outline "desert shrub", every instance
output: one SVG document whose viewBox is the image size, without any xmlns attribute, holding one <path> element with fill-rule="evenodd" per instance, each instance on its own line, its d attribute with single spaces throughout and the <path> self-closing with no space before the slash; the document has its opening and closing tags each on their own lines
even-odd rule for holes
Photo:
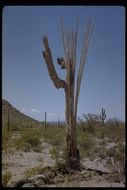
<svg viewBox="0 0 127 190">
<path fill-rule="evenodd" d="M 125 140 L 125 124 L 117 119 L 113 118 L 115 119 L 112 119 L 108 120 L 105 124 L 104 132 L 105 136 L 106 137 L 108 138 L 110 142 L 114 142 L 123 141 Z"/>
<path fill-rule="evenodd" d="M 124 174 L 125 172 L 125 148 L 123 144 L 122 143 L 118 143 L 116 146 L 116 147 L 111 148 L 108 152 L 107 150 L 107 159 L 106 157 L 107 164 L 106 162 L 107 166 L 112 170 L 110 171 L 113 171 L 114 173 L 117 172 L 121 174 Z"/>
<path fill-rule="evenodd" d="M 125 147 L 123 143 L 119 143 L 119 141 L 116 145 L 116 146 L 113 147 L 108 149 L 105 148 L 101 149 L 99 155 L 101 160 L 105 160 L 105 166 L 110 169 L 113 173 L 119 173 L 120 175 L 124 175 L 125 173 Z"/>
<path fill-rule="evenodd" d="M 54 147 L 50 149 L 49 153 L 51 154 L 51 158 L 55 160 L 57 163 L 60 157 L 60 150 L 58 148 Z"/>
<path fill-rule="evenodd" d="M 7 184 L 10 179 L 11 179 L 12 175 L 10 172 L 5 172 L 2 176 L 2 186 L 5 187 L 6 187 Z"/>
<path fill-rule="evenodd" d="M 80 150 L 80 154 L 81 158 L 86 157 L 93 157 L 94 155 L 95 150 L 96 146 L 96 141 L 94 136 L 89 133 L 82 133 L 78 134 L 77 140 L 77 144 L 78 144 Z"/>
<path fill-rule="evenodd" d="M 50 150 L 51 158 L 54 159 L 56 164 L 57 164 L 66 160 L 66 155 L 67 151 L 66 153 L 65 143 L 63 146 L 53 146 Z"/>
<path fill-rule="evenodd" d="M 7 127 L 2 127 L 2 148 L 3 150 L 7 149 L 9 136 L 8 134 Z"/>
<path fill-rule="evenodd" d="M 2 129 L 2 138 L 5 139 L 8 137 L 8 133 L 7 126 L 3 126 Z"/>
<path fill-rule="evenodd" d="M 106 121 L 104 125 L 104 129 L 102 131 L 102 127 L 99 115 L 88 113 L 90 114 L 85 115 L 84 113 L 82 120 L 81 118 L 78 118 L 79 122 L 78 124 L 78 128 L 83 129 L 81 130 L 85 133 L 87 133 L 87 132 L 93 135 L 98 138 L 103 138 L 103 131 L 104 133 L 104 137 L 109 139 L 110 142 L 116 141 L 114 142 L 120 141 L 125 139 L 125 126 L 124 122 L 121 121 L 116 118 L 110 119 Z"/>
<path fill-rule="evenodd" d="M 35 148 L 39 147 L 41 143 L 41 135 L 39 130 L 29 129 L 27 129 L 21 132 L 21 137 L 17 139 L 14 140 L 14 142 L 16 149 L 23 149 L 25 151 L 29 151 L 31 148 L 35 150 Z"/>
<path fill-rule="evenodd" d="M 66 157 L 66 152 L 67 154 L 66 147 L 65 132 L 65 128 L 59 128 L 59 129 L 55 135 L 54 134 L 54 138 L 50 139 L 50 143 L 51 142 L 53 146 L 50 150 L 51 158 L 55 160 L 55 165 L 58 166 L 58 165 L 63 163 L 64 161 L 65 163 Z"/>
<path fill-rule="evenodd" d="M 83 129 L 81 130 L 85 133 L 89 133 L 99 138 L 102 138 L 102 132 L 100 119 L 99 115 L 93 114 L 88 113 L 90 114 L 85 115 L 87 114 L 84 114 L 82 119 L 80 118 L 78 118 L 79 122 L 80 129 L 81 128 Z"/>
<path fill-rule="evenodd" d="M 10 130 L 9 134 L 6 126 L 5 128 L 2 128 L 2 151 L 6 152 L 6 154 L 9 150 L 10 152 L 10 148 L 13 148 L 13 144 L 12 133 Z"/>
<path fill-rule="evenodd" d="M 21 140 L 22 141 L 18 140 L 16 141 L 18 142 L 15 141 L 16 148 L 21 150 L 25 152 L 29 152 L 31 149 L 32 148 L 30 144 L 26 142 L 24 142 Z"/>
<path fill-rule="evenodd" d="M 31 149 L 33 149 L 33 151 L 37 152 L 41 152 L 42 151 L 42 147 L 39 145 L 37 146 L 35 146 Z"/>
<path fill-rule="evenodd" d="M 19 124 L 15 123 L 12 123 L 11 127 L 11 131 L 20 131 L 20 127 Z"/>
<path fill-rule="evenodd" d="M 62 143 L 63 141 L 64 136 L 65 138 L 65 128 L 58 128 L 57 126 L 53 126 L 51 125 L 47 127 L 45 131 L 43 128 L 43 132 L 42 132 L 44 140 L 50 143 L 55 146 L 56 146 Z"/>
</svg>

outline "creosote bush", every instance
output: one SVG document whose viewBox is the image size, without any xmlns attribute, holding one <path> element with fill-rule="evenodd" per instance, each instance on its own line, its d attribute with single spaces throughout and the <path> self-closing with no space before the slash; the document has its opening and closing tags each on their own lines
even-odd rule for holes
<svg viewBox="0 0 127 190">
<path fill-rule="evenodd" d="M 98 138 L 102 138 L 103 134 L 102 136 L 101 124 L 100 120 L 100 116 L 96 114 L 92 114 L 88 113 L 89 114 L 83 114 L 83 118 L 78 117 L 80 118 L 78 118 L 79 122 L 79 126 L 82 130 L 82 132 L 87 133 L 89 133 L 93 135 Z"/>
<path fill-rule="evenodd" d="M 88 133 L 86 133 L 80 132 L 78 135 L 77 140 L 79 148 L 81 151 L 81 158 L 86 157 L 90 157 L 92 159 L 94 155 L 94 153 L 96 149 L 96 142 L 95 138 L 92 134 Z"/>
<path fill-rule="evenodd" d="M 30 149 L 32 149 L 36 151 L 36 148 L 38 152 L 40 150 L 38 149 L 41 144 L 41 134 L 39 130 L 40 129 L 27 129 L 21 132 L 21 137 L 17 139 L 14 140 L 14 144 L 16 149 L 23 149 L 25 151 L 30 151 Z"/>
<path fill-rule="evenodd" d="M 50 153 L 53 160 L 54 158 L 56 165 L 60 163 L 63 163 L 65 161 L 67 154 L 65 146 L 65 144 L 61 146 L 52 146 L 54 147 L 50 149 Z"/>
<path fill-rule="evenodd" d="M 51 125 L 47 126 L 46 130 L 42 129 L 42 135 L 45 141 L 55 146 L 59 145 L 63 143 L 63 139 L 65 138 L 65 129 L 64 127 L 60 128 L 59 128 L 55 125 Z"/>
<path fill-rule="evenodd" d="M 115 146 L 107 149 L 105 148 L 101 149 L 99 153 L 100 161 L 105 159 L 106 163 L 105 161 L 105 166 L 109 169 L 114 173 L 118 173 L 120 177 L 121 176 L 124 176 L 125 174 L 125 146 L 122 142 L 118 142 Z"/>
<path fill-rule="evenodd" d="M 120 143 L 120 141 L 124 141 L 125 139 L 125 124 L 121 121 L 117 120 L 119 119 L 113 118 L 115 119 L 110 119 L 105 123 L 104 134 L 105 132 L 105 137 L 106 137 L 112 142 L 116 142 L 117 144 L 118 140 Z"/>
</svg>

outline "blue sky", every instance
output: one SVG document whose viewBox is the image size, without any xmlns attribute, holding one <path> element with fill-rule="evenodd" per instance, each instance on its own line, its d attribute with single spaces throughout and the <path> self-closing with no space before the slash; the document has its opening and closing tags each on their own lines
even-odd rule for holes
<svg viewBox="0 0 127 190">
<path fill-rule="evenodd" d="M 61 70 L 57 64 L 56 59 L 64 56 L 64 53 L 62 41 L 60 17 L 62 17 L 66 27 L 70 29 L 76 27 L 77 16 L 79 20 L 78 43 L 77 50 L 77 70 L 79 64 L 80 54 L 84 29 L 89 18 L 93 18 L 94 26 L 92 36 L 91 44 L 87 61 L 85 67 L 80 92 L 78 110 L 78 116 L 82 117 L 83 114 L 91 113 L 100 114 L 102 106 L 106 109 L 107 118 L 117 117 L 119 119 L 125 120 L 125 8 L 121 6 L 7 6 L 3 8 L 2 19 L 2 97 L 10 102 L 14 106 L 22 112 L 40 121 L 44 120 L 44 113 L 47 112 L 47 121 L 53 121 L 59 119 L 64 121 L 65 105 L 64 89 L 57 90 L 54 86 L 48 75 L 47 69 L 42 54 L 43 48 L 42 39 L 43 35 L 47 35 L 49 40 L 49 44 L 52 52 L 54 64 L 60 78 L 65 79 L 65 70 Z"/>
</svg>

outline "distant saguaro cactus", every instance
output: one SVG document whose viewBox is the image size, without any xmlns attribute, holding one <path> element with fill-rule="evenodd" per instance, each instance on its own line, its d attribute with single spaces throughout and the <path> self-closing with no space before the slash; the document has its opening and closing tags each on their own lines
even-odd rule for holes
<svg viewBox="0 0 127 190">
<path fill-rule="evenodd" d="M 65 69 L 66 73 L 66 79 L 64 80 L 60 79 L 58 76 L 53 63 L 52 55 L 51 51 L 49 47 L 48 40 L 47 36 L 44 36 L 43 39 L 44 48 L 43 55 L 47 67 L 48 73 L 54 85 L 57 89 L 62 88 L 63 88 L 65 93 L 66 111 L 65 113 L 66 117 L 66 131 L 67 153 L 67 162 L 66 162 L 69 166 L 71 168 L 78 168 L 79 166 L 79 150 L 77 149 L 76 132 L 77 113 L 78 105 L 78 101 L 81 83 L 82 75 L 83 75 L 84 65 L 86 62 L 89 47 L 92 30 L 93 25 L 91 20 L 89 20 L 87 27 L 84 33 L 81 53 L 80 62 L 78 70 L 76 93 L 75 92 L 75 79 L 76 57 L 77 37 L 78 29 L 78 25 L 77 23 L 76 31 L 69 31 L 64 29 L 62 23 L 62 32 L 64 51 L 65 55 L 65 59 L 61 58 L 61 57 L 57 59 L 57 63 L 61 66 L 61 69 Z"/>
<path fill-rule="evenodd" d="M 8 107 L 8 111 L 7 109 L 8 113 L 7 126 L 8 136 L 10 132 L 10 109 Z"/>
<path fill-rule="evenodd" d="M 57 126 L 58 128 L 60 125 L 60 121 L 58 117 Z"/>
<path fill-rule="evenodd" d="M 103 137 L 104 139 L 104 121 L 106 118 L 106 116 L 105 109 L 102 108 L 102 113 L 100 115 L 100 119 L 102 123 L 102 125 Z"/>
<path fill-rule="evenodd" d="M 46 112 L 45 113 L 45 120 L 44 127 L 46 131 L 46 129 L 47 121 Z"/>
</svg>

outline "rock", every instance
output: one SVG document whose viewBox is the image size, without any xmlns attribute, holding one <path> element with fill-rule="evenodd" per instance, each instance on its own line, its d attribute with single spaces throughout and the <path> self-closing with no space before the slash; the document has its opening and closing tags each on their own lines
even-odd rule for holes
<svg viewBox="0 0 127 190">
<path fill-rule="evenodd" d="M 55 177 L 53 181 L 54 181 L 54 185 L 55 184 L 59 183 L 64 182 L 64 179 L 61 177 Z"/>
<path fill-rule="evenodd" d="M 21 187 L 35 187 L 35 185 L 33 185 L 30 183 L 26 183 Z"/>
<path fill-rule="evenodd" d="M 29 178 L 28 182 L 29 180 L 29 184 L 30 183 L 36 187 L 43 187 L 45 185 L 46 181 L 46 176 L 44 175 L 36 175 L 33 177 Z"/>
<path fill-rule="evenodd" d="M 47 187 L 56 187 L 56 185 L 54 184 L 50 184 L 50 185 L 45 186 Z"/>
<path fill-rule="evenodd" d="M 22 176 L 18 177 L 19 176 L 11 178 L 7 184 L 7 187 L 20 187 L 26 183 L 27 183 L 28 179 L 26 177 Z"/>
</svg>

